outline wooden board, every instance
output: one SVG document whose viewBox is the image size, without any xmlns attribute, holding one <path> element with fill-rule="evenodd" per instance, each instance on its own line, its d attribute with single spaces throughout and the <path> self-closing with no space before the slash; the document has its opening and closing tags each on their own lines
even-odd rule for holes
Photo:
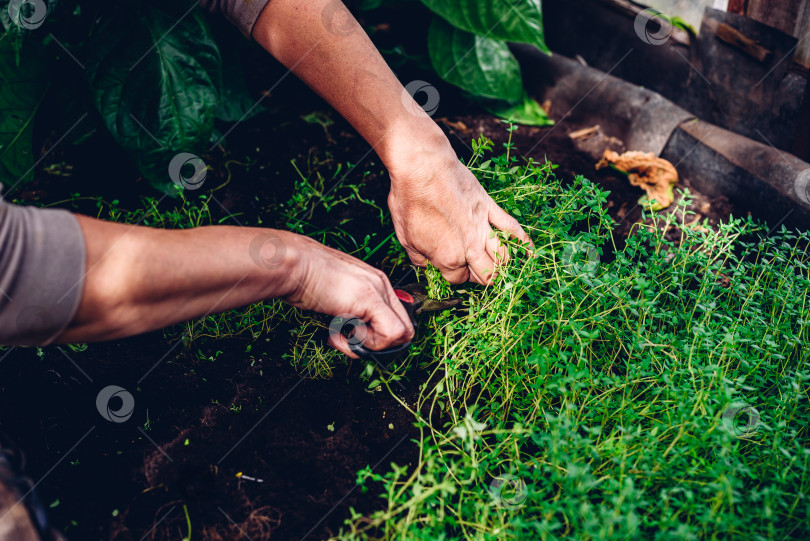
<svg viewBox="0 0 810 541">
<path fill-rule="evenodd" d="M 769 25 L 800 39 L 794 59 L 794 63 L 806 69 L 810 69 L 810 0 L 729 0 L 728 12 L 748 16 L 756 20 Z"/>
<path fill-rule="evenodd" d="M 802 65 L 806 68 L 810 69 L 810 0 L 804 0 L 804 4 L 797 19 L 795 36 L 800 39 L 796 57 L 796 62 Z"/>
<path fill-rule="evenodd" d="M 747 15 L 752 18 L 776 28 L 790 35 L 795 36 L 797 17 L 799 12 L 806 0 L 748 0 Z"/>
</svg>

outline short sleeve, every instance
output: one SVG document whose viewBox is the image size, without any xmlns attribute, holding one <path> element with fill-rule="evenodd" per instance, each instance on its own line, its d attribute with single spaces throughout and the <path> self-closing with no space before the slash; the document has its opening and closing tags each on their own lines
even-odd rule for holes
<svg viewBox="0 0 810 541">
<path fill-rule="evenodd" d="M 0 345 L 47 345 L 61 335 L 76 315 L 83 290 L 86 261 L 86 246 L 79 223 L 72 214 L 64 210 L 27 207 L 9 204 L 0 197 Z"/>
<path fill-rule="evenodd" d="M 220 13 L 240 30 L 245 37 L 250 38 L 254 26 L 259 16 L 269 0 L 201 0 L 200 5 L 214 13 Z"/>
</svg>

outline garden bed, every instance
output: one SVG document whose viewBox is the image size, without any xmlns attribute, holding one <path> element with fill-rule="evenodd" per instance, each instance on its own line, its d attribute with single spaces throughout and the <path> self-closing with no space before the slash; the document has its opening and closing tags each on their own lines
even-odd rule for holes
<svg viewBox="0 0 810 541">
<path fill-rule="evenodd" d="M 414 360 L 397 368 L 402 381 L 371 385 L 360 362 L 340 363 L 294 333 L 298 318 L 272 303 L 242 313 L 120 341 L 73 348 L 18 349 L 0 352 L 0 428 L 27 452 L 28 468 L 55 524 L 72 539 L 254 539 L 321 539 L 338 533 L 353 509 L 370 520 L 354 519 L 352 527 L 372 534 L 438 537 L 448 527 L 455 535 L 650 538 L 657 529 L 675 535 L 749 535 L 779 539 L 808 532 L 807 504 L 799 495 L 808 489 L 806 378 L 807 312 L 796 296 L 807 283 L 806 252 L 795 249 L 795 284 L 781 274 L 752 283 L 768 294 L 756 313 L 775 315 L 775 297 L 791 294 L 793 312 L 761 322 L 744 319 L 746 303 L 741 304 L 742 339 L 728 348 L 741 353 L 715 359 L 707 352 L 726 350 L 712 304 L 734 280 L 720 271 L 709 279 L 689 266 L 699 260 L 708 270 L 723 245 L 711 232 L 732 214 L 743 217 L 748 211 L 699 194 L 686 205 L 680 192 L 670 211 L 645 217 L 650 229 L 663 232 L 684 271 L 658 276 L 667 259 L 647 237 L 627 243 L 628 232 L 640 230 L 639 192 L 620 176 L 597 172 L 561 129 L 519 127 L 509 152 L 558 164 L 559 185 L 540 166 L 525 183 L 541 183 L 534 199 L 514 195 L 507 208 L 521 210 L 542 255 L 528 278 L 518 256 L 498 290 L 471 292 L 477 333 L 441 318 L 428 326 Z M 149 185 L 121 166 L 121 155 L 103 146 L 58 147 L 21 197 L 99 215 L 159 226 L 224 223 L 295 228 L 383 267 L 395 281 L 415 278 L 390 235 L 386 208 L 387 180 L 366 142 L 291 80 L 274 95 L 285 109 L 249 120 L 228 136 L 228 151 L 217 150 L 204 157 L 211 169 L 205 191 L 190 194 L 188 203 L 155 197 L 156 214 L 133 214 Z M 482 133 L 494 140 L 496 156 L 510 138 L 504 123 L 486 114 L 463 111 L 452 89 L 442 87 L 441 123 L 465 162 L 472 154 L 471 141 Z M 133 392 L 136 408 L 131 420 L 118 424 L 105 421 L 94 408 L 97 390 L 112 383 Z M 595 245 L 612 274 L 581 278 L 560 266 L 561 255 L 578 241 Z M 763 420 L 754 439 L 723 431 L 722 411 L 742 394 L 759 409 Z M 418 488 L 370 477 L 358 487 L 358 472 L 369 466 L 374 475 L 388 475 L 392 461 L 412 473 L 430 459 L 437 477 L 419 482 L 432 492 L 420 502 Z M 529 500 L 511 507 L 488 497 L 497 474 L 515 475 L 526 485 Z M 492 311 L 498 332 L 486 332 L 485 306 L 510 301 L 505 283 L 526 291 L 534 308 Z M 685 305 L 659 312 L 651 299 L 672 295 L 668 280 L 682 285 Z M 604 198 L 595 187 L 573 180 L 578 173 L 588 176 L 612 193 Z M 500 363 L 487 378 L 481 372 L 484 354 Z M 556 332 L 523 319 L 523 313 L 558 326 Z M 383 486 L 403 488 L 397 498 L 380 499 Z M 445 344 L 461 340 L 463 355 L 454 358 Z M 538 215 L 569 204 L 570 223 L 564 215 Z M 538 339 L 533 358 L 519 338 Z M 608 280 L 639 294 L 622 298 Z M 303 354 L 324 363 L 292 366 Z M 451 387 L 473 399 L 464 404 L 449 393 Z M 432 422 L 416 427 L 411 409 Z M 467 461 L 476 451 L 486 458 L 476 465 Z M 74 193 L 100 193 L 104 203 Z M 663 342 L 669 331 L 679 350 Z M 624 320 L 607 317 L 618 310 L 627 315 Z M 689 326 L 690 310 L 702 325 Z M 503 465 L 527 459 L 513 471 Z M 503 377 L 512 369 L 522 380 Z M 520 417 L 534 424 L 513 426 Z M 615 249 L 606 241 L 614 229 Z M 509 192 L 493 181 L 492 191 Z"/>
</svg>

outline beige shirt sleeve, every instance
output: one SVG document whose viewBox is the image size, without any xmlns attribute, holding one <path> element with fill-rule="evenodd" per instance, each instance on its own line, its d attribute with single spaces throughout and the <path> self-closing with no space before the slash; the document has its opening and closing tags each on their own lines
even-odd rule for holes
<svg viewBox="0 0 810 541">
<path fill-rule="evenodd" d="M 250 38 L 252 30 L 261 12 L 270 0 L 201 0 L 200 5 L 211 12 L 220 13 L 237 27 L 245 37 Z"/>
<path fill-rule="evenodd" d="M 82 296 L 86 261 L 86 249 L 83 235 L 77 220 L 72 214 L 64 210 L 35 208 L 10 204 L 0 197 L 0 345 L 46 345 L 62 334 L 74 317 Z"/>
</svg>

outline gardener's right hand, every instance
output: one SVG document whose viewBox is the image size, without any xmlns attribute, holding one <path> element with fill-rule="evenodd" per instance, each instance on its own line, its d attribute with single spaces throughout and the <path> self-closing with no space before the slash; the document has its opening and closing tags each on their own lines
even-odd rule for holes
<svg viewBox="0 0 810 541">
<path fill-rule="evenodd" d="M 366 323 L 364 336 L 358 336 L 367 349 L 380 350 L 404 343 L 413 338 L 414 330 L 407 313 L 396 296 L 387 276 L 382 272 L 353 257 L 323 245 L 309 238 L 298 235 L 283 238 L 289 245 L 288 250 L 289 274 L 288 293 L 282 297 L 285 301 L 294 306 L 344 318 L 355 317 Z M 347 339 L 339 333 L 331 333 L 329 344 L 352 358 L 358 358 L 350 349 Z"/>
</svg>

